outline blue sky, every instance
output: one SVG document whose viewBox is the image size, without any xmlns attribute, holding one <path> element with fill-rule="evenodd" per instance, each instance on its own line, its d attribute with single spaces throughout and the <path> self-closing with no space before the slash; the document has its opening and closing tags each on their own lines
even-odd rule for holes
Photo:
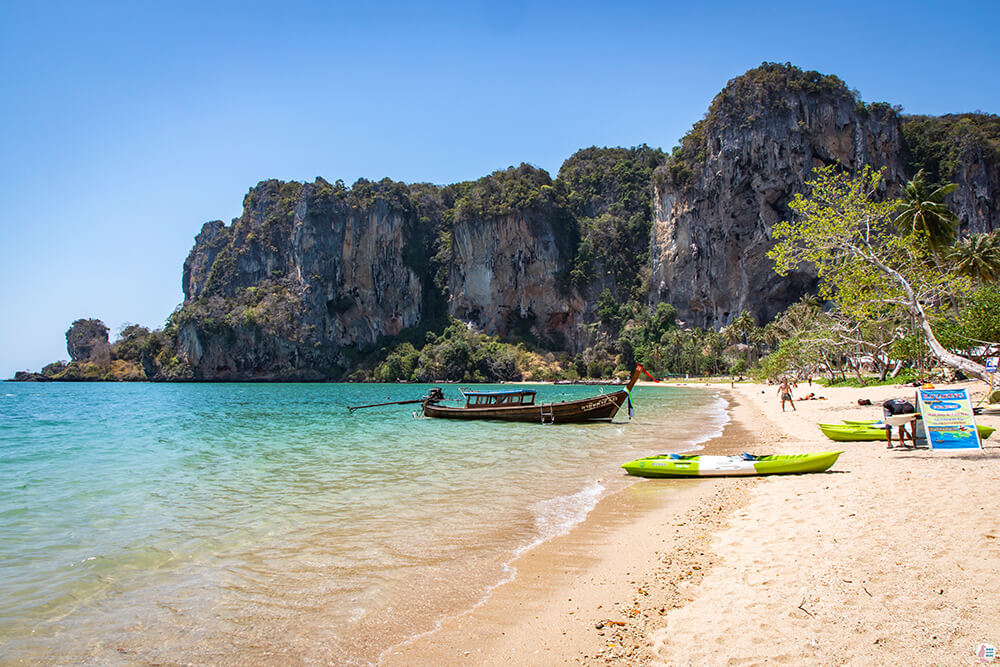
<svg viewBox="0 0 1000 667">
<path fill-rule="evenodd" d="M 0 315 L 0 378 L 67 357 L 64 334 L 70 323 L 80 317 L 99 317 L 116 333 L 125 322 L 158 327 L 181 301 L 181 266 L 203 221 L 238 217 L 246 189 L 263 179 L 353 181 L 359 177 L 445 184 L 474 178 L 525 161 L 556 174 L 561 163 L 580 147 L 650 145 L 669 150 L 700 117 L 726 81 L 767 60 L 838 75 L 867 100 L 903 105 L 905 113 L 1000 112 L 999 3 L 956 0 L 948 3 L 655 2 L 379 2 L 32 3 L 0 1 L 0 270 L 5 298 Z"/>
</svg>

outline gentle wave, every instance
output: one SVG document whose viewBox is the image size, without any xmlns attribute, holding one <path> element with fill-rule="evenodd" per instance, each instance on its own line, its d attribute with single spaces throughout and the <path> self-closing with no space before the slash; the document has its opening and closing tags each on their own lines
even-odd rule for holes
<svg viewBox="0 0 1000 667">
<path fill-rule="evenodd" d="M 709 407 L 709 413 L 701 425 L 704 430 L 689 442 L 691 449 L 685 451 L 700 450 L 705 443 L 722 435 L 726 425 L 730 423 L 731 419 L 728 402 L 719 395 L 715 394 L 715 400 Z"/>
</svg>

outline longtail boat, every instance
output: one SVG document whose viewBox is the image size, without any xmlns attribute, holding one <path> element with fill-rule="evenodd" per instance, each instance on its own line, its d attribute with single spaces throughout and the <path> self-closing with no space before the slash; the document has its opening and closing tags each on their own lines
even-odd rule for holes
<svg viewBox="0 0 1000 667">
<path fill-rule="evenodd" d="M 638 364 L 624 389 L 593 397 L 556 403 L 535 404 L 536 391 L 528 388 L 497 391 L 465 391 L 466 405 L 453 407 L 439 404 L 444 400 L 443 392 L 438 388 L 433 389 L 423 401 L 422 410 L 424 416 L 432 418 L 495 420 L 542 423 L 540 424 L 573 423 L 612 420 L 623 405 L 630 400 L 630 393 L 644 369 Z"/>
</svg>

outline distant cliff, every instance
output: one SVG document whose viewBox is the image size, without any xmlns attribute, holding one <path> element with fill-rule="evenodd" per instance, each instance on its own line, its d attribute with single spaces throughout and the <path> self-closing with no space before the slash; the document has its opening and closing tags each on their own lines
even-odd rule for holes
<svg viewBox="0 0 1000 667">
<path fill-rule="evenodd" d="M 838 77 L 767 62 L 728 83 L 671 155 L 651 147 L 583 149 L 565 161 L 556 178 L 528 164 L 501 170 L 477 180 L 443 186 L 360 180 L 351 186 L 318 178 L 313 183 L 263 181 L 248 191 L 241 216 L 228 225 L 218 220 L 204 224 L 183 267 L 184 300 L 163 331 L 150 333 L 136 349 L 145 377 L 158 380 L 316 380 L 344 378 L 377 349 L 406 340 L 419 347 L 431 332 L 441 333 L 453 317 L 484 333 L 574 355 L 597 348 L 612 350 L 624 328 L 665 302 L 689 325 L 719 328 L 746 310 L 761 324 L 816 287 L 817 277 L 806 270 L 778 277 L 767 258 L 773 225 L 791 215 L 787 205 L 817 166 L 838 162 L 852 170 L 865 163 L 885 169 L 889 197 L 921 168 L 932 183 L 955 181 L 959 186 L 949 199 L 966 233 L 1000 229 L 1000 120 L 996 115 L 903 116 L 887 103 L 864 104 Z"/>
<path fill-rule="evenodd" d="M 562 209 L 546 172 L 525 165 L 472 182 L 444 188 L 391 182 L 359 182 L 349 189 L 318 179 L 312 184 L 261 182 L 245 197 L 243 214 L 229 228 L 215 221 L 205 224 L 184 266 L 184 303 L 175 317 L 179 357 L 193 369 L 196 379 L 280 379 L 315 380 L 342 376 L 361 351 L 408 330 L 444 322 L 443 315 L 451 314 L 491 334 L 507 335 L 516 330 L 533 331 L 541 338 L 561 337 L 580 327 L 583 302 L 563 284 L 575 249 L 573 219 Z"/>
</svg>

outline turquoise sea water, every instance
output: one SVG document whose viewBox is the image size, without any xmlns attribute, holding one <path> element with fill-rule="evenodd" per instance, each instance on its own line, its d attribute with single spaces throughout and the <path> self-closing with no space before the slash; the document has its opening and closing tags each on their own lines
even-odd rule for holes
<svg viewBox="0 0 1000 667">
<path fill-rule="evenodd" d="M 636 456 L 689 449 L 718 432 L 725 419 L 724 403 L 708 391 L 656 387 L 635 389 L 636 417 L 630 422 L 622 409 L 615 423 L 549 426 L 414 418 L 416 405 L 367 410 L 350 415 L 344 406 L 420 397 L 428 387 L 414 385 L 257 384 L 6 384 L 0 386 L 0 662 L 82 663 L 282 661 L 366 664 L 391 645 L 432 628 L 441 617 L 471 607 L 498 583 L 512 577 L 515 555 L 581 521 L 601 496 L 630 483 L 618 466 Z M 566 400 L 600 392 L 594 387 L 539 385 L 539 402 Z"/>
</svg>

